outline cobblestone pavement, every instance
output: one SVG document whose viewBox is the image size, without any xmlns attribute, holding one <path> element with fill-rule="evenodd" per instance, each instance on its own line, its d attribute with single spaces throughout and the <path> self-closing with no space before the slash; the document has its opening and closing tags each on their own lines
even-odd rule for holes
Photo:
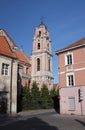
<svg viewBox="0 0 85 130">
<path fill-rule="evenodd" d="M 6 129 L 11 130 L 48 130 L 46 129 L 53 130 L 85 130 L 85 116 L 69 115 L 61 115 L 57 114 L 53 109 L 51 110 L 39 110 L 35 111 L 21 112 L 17 114 L 12 116 L 4 115 L 0 115 L 0 130 L 8 130 Z"/>
</svg>

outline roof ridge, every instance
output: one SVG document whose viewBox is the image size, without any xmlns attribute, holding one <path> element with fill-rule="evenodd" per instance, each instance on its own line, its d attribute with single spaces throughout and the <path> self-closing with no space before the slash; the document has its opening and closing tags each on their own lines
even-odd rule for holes
<svg viewBox="0 0 85 130">
<path fill-rule="evenodd" d="M 0 50 L 0 54 L 2 54 L 6 56 L 13 57 L 11 58 L 16 58 L 14 53 L 9 44 L 5 36 L 3 35 L 1 36 L 0 37 L 1 43 L 0 41 L 1 46 Z"/>
<path fill-rule="evenodd" d="M 29 56 L 28 58 L 25 53 L 26 52 L 24 52 L 20 50 L 15 50 L 15 53 L 17 57 L 19 60 L 24 62 L 28 64 L 30 64 Z"/>
<path fill-rule="evenodd" d="M 17 58 L 15 54 L 7 40 L 5 36 L 4 37 L 6 40 L 11 51 L 15 58 Z"/>
<path fill-rule="evenodd" d="M 2 28 L 1 30 L 0 28 L 0 30 L 4 32 L 10 40 L 14 45 L 15 46 L 17 47 L 17 45 L 9 35 L 6 30 Z M 4 36 L 6 35 L 1 35 Z"/>
<path fill-rule="evenodd" d="M 56 51 L 56 53 L 64 52 L 64 51 L 68 50 L 79 47 L 85 45 L 85 41 L 84 43 L 85 39 L 85 36 L 84 38 L 82 38 L 79 40 L 71 44 L 70 44 L 63 48 Z"/>
</svg>

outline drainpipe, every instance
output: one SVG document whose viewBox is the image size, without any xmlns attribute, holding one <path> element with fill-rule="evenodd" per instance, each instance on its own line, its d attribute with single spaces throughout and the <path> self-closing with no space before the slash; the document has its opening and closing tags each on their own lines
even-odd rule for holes
<svg viewBox="0 0 85 130">
<path fill-rule="evenodd" d="M 12 114 L 12 81 L 13 69 L 13 58 L 11 61 L 11 71 L 10 84 L 10 114 Z"/>
</svg>

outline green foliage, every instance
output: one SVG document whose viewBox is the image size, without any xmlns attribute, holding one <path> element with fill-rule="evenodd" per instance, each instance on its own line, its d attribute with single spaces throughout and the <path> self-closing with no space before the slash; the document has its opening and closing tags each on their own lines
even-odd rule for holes
<svg viewBox="0 0 85 130">
<path fill-rule="evenodd" d="M 57 88 L 56 93 L 57 97 L 59 94 L 59 88 Z"/>
<path fill-rule="evenodd" d="M 50 96 L 53 97 L 57 95 L 58 95 L 58 88 L 57 91 L 54 87 L 50 92 Z"/>
<path fill-rule="evenodd" d="M 35 82 L 33 82 L 31 92 L 31 109 L 35 109 L 33 108 L 38 109 L 39 108 L 39 104 L 40 96 L 39 88 L 37 87 L 37 83 Z"/>
<path fill-rule="evenodd" d="M 44 84 L 43 83 L 41 90 L 41 100 L 42 108 L 44 109 L 48 108 L 49 96 L 49 92 L 47 86 Z"/>
<path fill-rule="evenodd" d="M 31 101 L 31 95 L 29 87 L 25 86 L 24 88 L 23 86 L 22 99 L 22 108 L 26 110 L 27 109 L 30 107 Z"/>
<path fill-rule="evenodd" d="M 54 97 L 56 97 L 58 93 L 58 90 L 52 89 L 53 90 L 49 91 L 47 85 L 45 84 L 42 85 L 41 91 L 40 92 L 36 82 L 33 82 L 31 90 L 30 91 L 29 87 L 25 86 L 23 89 L 22 98 L 22 102 L 23 110 L 27 110 L 31 109 L 29 110 L 34 109 L 44 109 L 53 108 L 54 106 Z"/>
</svg>

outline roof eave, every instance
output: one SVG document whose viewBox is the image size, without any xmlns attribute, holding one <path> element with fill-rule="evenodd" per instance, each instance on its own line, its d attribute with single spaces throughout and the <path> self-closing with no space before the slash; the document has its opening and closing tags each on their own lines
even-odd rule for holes
<svg viewBox="0 0 85 130">
<path fill-rule="evenodd" d="M 72 47 L 64 49 L 59 50 L 55 52 L 57 56 L 60 52 L 61 53 L 71 50 L 81 47 L 85 46 L 85 42 L 84 44 Z"/>
<path fill-rule="evenodd" d="M 0 55 L 11 58 L 12 59 L 16 59 L 17 61 L 17 58 L 16 57 L 3 54 L 0 53 Z"/>
</svg>

